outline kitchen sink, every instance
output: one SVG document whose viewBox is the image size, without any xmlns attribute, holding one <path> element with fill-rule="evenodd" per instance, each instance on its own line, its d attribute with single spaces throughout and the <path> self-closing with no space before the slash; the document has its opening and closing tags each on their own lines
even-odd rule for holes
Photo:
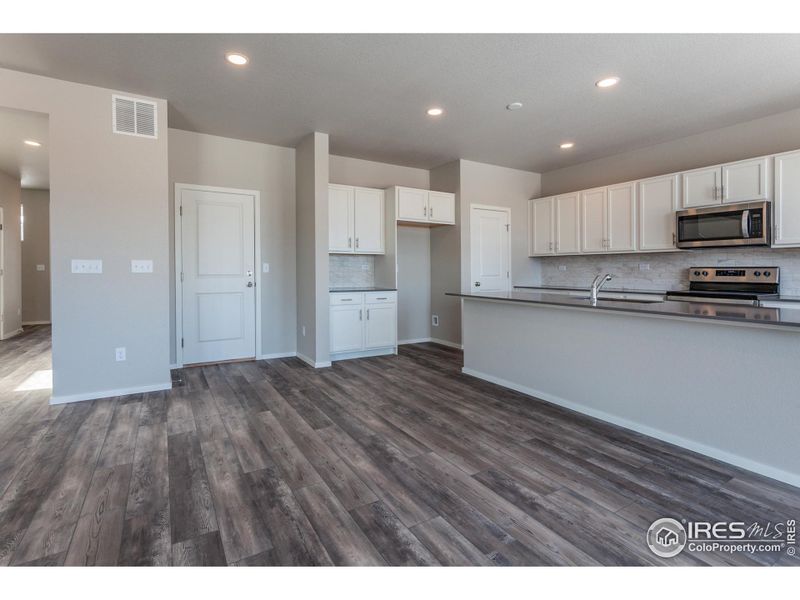
<svg viewBox="0 0 800 600">
<path fill-rule="evenodd" d="M 644 304 L 663 303 L 664 299 L 659 297 L 650 299 L 640 298 L 632 299 L 634 298 L 623 298 L 601 297 L 596 301 L 599 303 L 610 302 L 614 302 L 638 304 Z M 577 296 L 578 299 L 589 300 L 590 296 Z"/>
</svg>

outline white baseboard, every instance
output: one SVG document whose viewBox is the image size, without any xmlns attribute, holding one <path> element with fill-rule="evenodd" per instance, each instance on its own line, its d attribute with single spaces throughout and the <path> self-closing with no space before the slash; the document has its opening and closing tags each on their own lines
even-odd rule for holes
<svg viewBox="0 0 800 600">
<path fill-rule="evenodd" d="M 293 351 L 289 352 L 282 352 L 267 354 L 263 354 L 258 357 L 258 360 L 265 360 L 283 358 L 290 357 L 294 357 L 298 356 L 297 352 Z"/>
<path fill-rule="evenodd" d="M 151 392 L 171 389 L 173 384 L 170 382 L 125 388 L 114 389 L 95 392 L 91 392 L 79 394 L 55 396 L 51 396 L 50 403 L 51 405 L 68 403 L 122 396 L 134 394 Z"/>
<path fill-rule="evenodd" d="M 23 329 L 19 327 L 19 329 L 4 335 L 0 340 L 6 340 L 14 337 L 22 333 L 23 333 Z"/>
<path fill-rule="evenodd" d="M 22 322 L 22 326 L 46 325 L 50 325 L 52 321 L 46 320 L 42 320 L 38 321 L 24 321 Z"/>
<path fill-rule="evenodd" d="M 321 362 L 315 362 L 310 358 L 298 352 L 296 353 L 296 357 L 314 368 L 323 368 L 331 366 L 331 361 Z"/>
<path fill-rule="evenodd" d="M 557 396 L 465 367 L 461 370 L 465 374 L 535 397 L 539 399 L 574 411 L 660 440 L 718 460 L 749 471 L 796 486 L 800 488 L 800 474 L 783 470 L 713 447 L 644 425 L 621 417 L 561 398 Z"/>
<path fill-rule="evenodd" d="M 445 346 L 461 350 L 463 350 L 463 345 L 448 341 L 436 338 L 431 338 L 430 342 Z"/>
<path fill-rule="evenodd" d="M 426 337 L 424 338 L 410 339 L 406 340 L 402 340 L 398 341 L 398 345 L 402 345 L 422 343 L 432 342 L 432 337 Z"/>
<path fill-rule="evenodd" d="M 347 360 L 351 359 L 364 358 L 396 354 L 396 351 L 394 347 L 385 348 L 370 350 L 340 353 L 331 355 L 332 361 Z"/>
</svg>

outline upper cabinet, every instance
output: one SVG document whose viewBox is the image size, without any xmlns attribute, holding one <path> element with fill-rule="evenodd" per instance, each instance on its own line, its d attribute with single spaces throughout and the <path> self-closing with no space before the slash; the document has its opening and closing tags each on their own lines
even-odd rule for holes
<svg viewBox="0 0 800 600">
<path fill-rule="evenodd" d="M 683 208 L 692 208 L 719 204 L 771 199 L 770 172 L 770 157 L 763 157 L 689 171 L 681 173 Z"/>
<path fill-rule="evenodd" d="M 329 253 L 381 254 L 385 253 L 385 240 L 384 191 L 376 189 L 330 184 L 329 189 Z"/>
<path fill-rule="evenodd" d="M 679 185 L 679 175 L 669 175 L 642 180 L 638 184 L 638 217 L 639 223 L 638 251 L 663 251 L 676 249 L 676 219 L 675 214 L 678 209 Z"/>
<path fill-rule="evenodd" d="M 529 200 L 529 256 L 536 256 L 551 255 L 555 253 L 554 223 L 555 211 L 554 207 L 555 197 L 543 198 Z"/>
<path fill-rule="evenodd" d="M 451 193 L 431 191 L 404 187 L 393 187 L 386 192 L 395 195 L 396 219 L 399 222 L 433 225 L 455 224 L 455 195 Z"/>
<path fill-rule="evenodd" d="M 604 252 L 629 252 L 635 250 L 636 228 L 635 214 L 636 196 L 636 187 L 634 183 L 627 183 L 589 190 L 581 192 L 581 216 L 582 226 L 581 247 L 583 252 L 599 253 Z"/>
<path fill-rule="evenodd" d="M 555 216 L 554 222 L 555 240 L 555 254 L 572 254 L 581 252 L 580 201 L 580 196 L 577 192 L 556 197 L 554 202 Z"/>
<path fill-rule="evenodd" d="M 773 245 L 779 247 L 800 246 L 800 150 L 775 156 L 775 197 L 773 205 L 774 232 Z"/>
</svg>

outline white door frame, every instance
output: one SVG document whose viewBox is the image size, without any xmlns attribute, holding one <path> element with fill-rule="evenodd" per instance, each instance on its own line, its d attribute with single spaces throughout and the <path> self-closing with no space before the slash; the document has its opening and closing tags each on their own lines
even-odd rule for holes
<svg viewBox="0 0 800 600">
<path fill-rule="evenodd" d="M 470 204 L 470 278 L 469 289 L 473 289 L 473 283 L 475 280 L 475 275 L 472 271 L 472 255 L 473 249 L 471 245 L 472 236 L 471 231 L 473 224 L 473 215 L 474 209 L 479 209 L 503 212 L 507 215 L 508 227 L 508 235 L 507 239 L 508 249 L 508 289 L 510 292 L 513 288 L 512 283 L 513 278 L 512 263 L 513 265 L 512 256 L 511 229 L 512 224 L 511 217 L 511 208 L 509 207 L 480 204 Z"/>
<path fill-rule="evenodd" d="M 0 340 L 4 339 L 4 326 L 5 322 L 4 305 L 5 265 L 5 250 L 4 246 L 5 238 L 4 212 L 2 207 L 0 207 Z"/>
<path fill-rule="evenodd" d="M 261 237 L 260 214 L 260 192 L 256 190 L 251 190 L 179 183 L 175 183 L 174 194 L 174 241 L 175 255 L 174 259 L 175 281 L 175 323 L 176 367 L 183 367 L 183 348 L 181 342 L 183 338 L 183 294 L 181 276 L 182 268 L 182 222 L 180 198 L 182 190 L 193 190 L 254 196 L 254 238 L 255 316 L 255 359 L 259 360 L 262 353 L 261 314 Z"/>
</svg>

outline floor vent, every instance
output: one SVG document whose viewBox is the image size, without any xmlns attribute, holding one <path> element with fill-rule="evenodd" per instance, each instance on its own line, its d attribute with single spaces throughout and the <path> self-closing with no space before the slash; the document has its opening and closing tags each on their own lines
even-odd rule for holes
<svg viewBox="0 0 800 600">
<path fill-rule="evenodd" d="M 157 138 L 157 107 L 156 102 L 116 95 L 112 95 L 112 103 L 113 133 L 151 138 Z"/>
</svg>

